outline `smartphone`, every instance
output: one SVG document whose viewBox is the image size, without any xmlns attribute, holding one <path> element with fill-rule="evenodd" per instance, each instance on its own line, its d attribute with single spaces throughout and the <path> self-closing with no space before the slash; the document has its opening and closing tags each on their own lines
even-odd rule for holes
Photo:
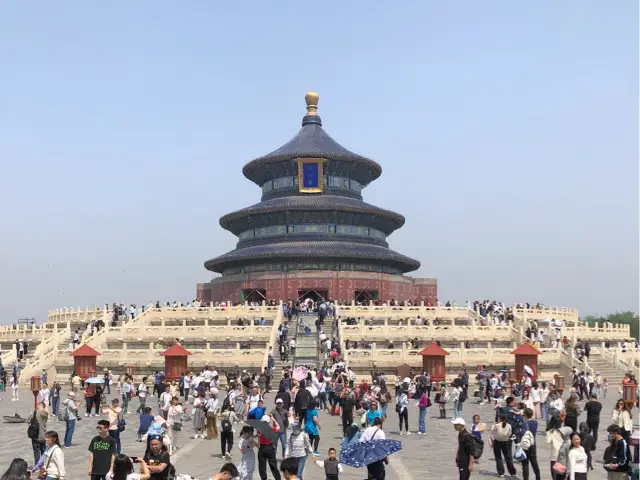
<svg viewBox="0 0 640 480">
<path fill-rule="evenodd" d="M 140 463 L 140 458 L 135 456 L 133 457 L 131 457 L 132 462 L 135 463 Z"/>
</svg>

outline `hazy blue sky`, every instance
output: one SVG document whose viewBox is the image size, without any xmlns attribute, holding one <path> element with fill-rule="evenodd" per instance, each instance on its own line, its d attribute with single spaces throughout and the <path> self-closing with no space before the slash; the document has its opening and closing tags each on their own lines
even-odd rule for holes
<svg viewBox="0 0 640 480">
<path fill-rule="evenodd" d="M 47 309 L 70 305 L 193 299 L 197 282 L 211 279 L 202 262 L 233 248 L 237 239 L 218 226 L 220 215 L 259 201 L 260 189 L 241 175 L 243 164 L 282 145 L 297 132 L 304 112 L 304 92 L 311 90 L 321 93 L 319 110 L 326 130 L 345 147 L 379 161 L 384 175 L 363 192 L 366 201 L 405 214 L 407 225 L 390 238 L 390 247 L 423 262 L 416 275 L 439 278 L 440 299 L 526 301 L 578 307 L 584 314 L 638 308 L 638 7 L 635 1 L 444 2 L 429 1 L 219 2 L 89 2 L 68 0 L 64 2 L 10 2 L 0 12 L 0 158 L 2 164 L 0 278 L 0 323 L 31 315 L 44 320 Z"/>
</svg>

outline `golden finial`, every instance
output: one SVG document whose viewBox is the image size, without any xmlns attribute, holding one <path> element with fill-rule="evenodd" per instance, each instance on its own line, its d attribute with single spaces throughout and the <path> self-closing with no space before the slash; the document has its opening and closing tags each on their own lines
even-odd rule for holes
<svg viewBox="0 0 640 480">
<path fill-rule="evenodd" d="M 317 115 L 317 107 L 319 99 L 319 94 L 312 92 L 308 92 L 305 96 L 305 100 L 307 107 L 307 115 Z"/>
</svg>

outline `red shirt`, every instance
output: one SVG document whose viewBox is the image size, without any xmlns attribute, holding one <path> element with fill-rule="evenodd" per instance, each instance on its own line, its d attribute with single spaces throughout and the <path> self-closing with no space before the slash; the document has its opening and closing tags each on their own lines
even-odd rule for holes
<svg viewBox="0 0 640 480">
<path fill-rule="evenodd" d="M 258 436 L 259 444 L 262 445 L 270 445 L 273 443 L 267 439 L 262 433 L 258 431 Z M 272 427 L 273 432 L 278 432 L 278 429 L 274 427 Z"/>
</svg>

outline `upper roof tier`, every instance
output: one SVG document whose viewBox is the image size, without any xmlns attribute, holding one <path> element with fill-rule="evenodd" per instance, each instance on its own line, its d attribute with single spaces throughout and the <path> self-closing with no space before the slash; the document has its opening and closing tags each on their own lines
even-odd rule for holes
<svg viewBox="0 0 640 480">
<path fill-rule="evenodd" d="M 291 169 L 295 171 L 295 158 L 323 158 L 345 162 L 349 164 L 348 173 L 350 177 L 365 186 L 380 176 L 382 171 L 381 166 L 375 161 L 352 152 L 335 141 L 322 127 L 321 118 L 317 115 L 318 93 L 308 93 L 305 97 L 307 108 L 307 114 L 303 117 L 301 129 L 291 140 L 279 148 L 268 154 L 251 161 L 244 166 L 243 173 L 248 179 L 261 186 L 267 181 L 280 175 L 279 171 L 287 167 L 279 164 L 291 162 Z"/>
</svg>

